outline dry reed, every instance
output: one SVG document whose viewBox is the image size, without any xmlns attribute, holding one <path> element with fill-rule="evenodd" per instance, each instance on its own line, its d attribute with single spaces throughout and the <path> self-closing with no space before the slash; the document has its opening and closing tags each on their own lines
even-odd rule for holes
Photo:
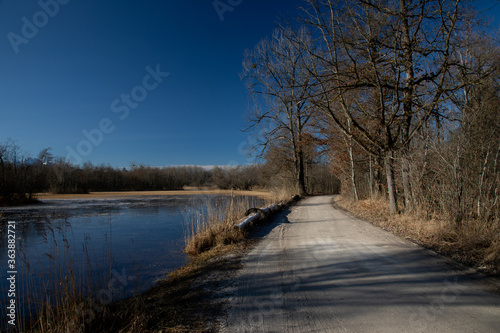
<svg viewBox="0 0 500 333">
<path fill-rule="evenodd" d="M 493 274 L 500 274 L 500 226 L 473 220 L 467 221 L 459 228 L 445 216 L 434 215 L 429 218 L 423 218 L 411 213 L 395 215 L 389 214 L 388 203 L 384 198 L 378 198 L 355 201 L 342 197 L 337 197 L 336 204 L 349 211 L 354 215 L 401 236 L 413 240 L 425 247 L 430 248 L 455 260 L 471 267 L 479 268 L 483 271 Z"/>
<path fill-rule="evenodd" d="M 104 285 L 105 281 L 109 281 L 113 261 L 110 248 L 106 249 L 104 266 L 99 266 L 91 255 L 86 240 L 83 245 L 86 257 L 83 267 L 78 267 L 74 260 L 73 250 L 67 237 L 70 229 L 67 222 L 61 227 L 54 227 L 49 220 L 45 220 L 43 231 L 43 243 L 46 249 L 43 253 L 27 253 L 22 243 L 19 247 L 19 259 L 22 264 L 22 269 L 19 273 L 21 278 L 23 295 L 19 302 L 23 306 L 18 308 L 17 321 L 14 331 L 19 332 L 42 332 L 46 333 L 59 332 L 85 332 L 89 322 L 89 315 L 93 308 L 92 301 L 93 293 Z M 34 265 L 42 266 L 41 257 L 48 258 L 48 262 L 43 264 L 44 270 L 37 273 L 33 270 Z"/>
<path fill-rule="evenodd" d="M 216 247 L 237 243 L 245 239 L 245 233 L 235 226 L 237 221 L 244 217 L 245 213 L 252 205 L 251 200 L 247 197 L 231 197 L 230 202 L 224 202 L 208 203 L 205 211 L 199 213 L 190 221 L 186 232 L 185 241 L 185 252 L 190 255 L 197 255 Z M 267 199 L 266 202 L 271 202 L 275 200 Z"/>
</svg>

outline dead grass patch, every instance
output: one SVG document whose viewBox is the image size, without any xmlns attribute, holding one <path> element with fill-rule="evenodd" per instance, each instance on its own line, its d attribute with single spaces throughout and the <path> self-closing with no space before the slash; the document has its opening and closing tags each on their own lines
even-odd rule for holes
<svg viewBox="0 0 500 333">
<path fill-rule="evenodd" d="M 236 223 L 243 217 L 249 208 L 253 208 L 248 198 L 242 197 L 233 197 L 229 204 L 223 203 L 209 204 L 204 212 L 196 215 L 190 223 L 186 235 L 185 244 L 185 252 L 190 255 L 198 255 L 215 247 L 235 244 L 245 239 L 245 235 L 243 231 L 235 227 Z"/>
<path fill-rule="evenodd" d="M 429 219 L 425 219 L 412 214 L 389 215 L 388 202 L 384 198 L 361 200 L 356 202 L 343 197 L 337 197 L 335 203 L 342 208 L 350 212 L 354 215 L 405 238 L 410 239 L 427 248 L 432 249 L 470 267 L 478 268 L 487 273 L 494 275 L 500 274 L 500 227 L 478 221 L 467 221 L 459 228 L 443 216 L 433 216 Z"/>
</svg>

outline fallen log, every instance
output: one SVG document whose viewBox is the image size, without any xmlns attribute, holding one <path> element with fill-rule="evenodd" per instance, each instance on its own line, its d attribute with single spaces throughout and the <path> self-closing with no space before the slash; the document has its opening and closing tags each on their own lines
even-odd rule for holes
<svg viewBox="0 0 500 333">
<path fill-rule="evenodd" d="M 253 223 L 258 222 L 264 220 L 271 215 L 280 210 L 285 206 L 283 203 L 273 204 L 268 206 L 264 208 L 252 208 L 246 211 L 247 216 L 240 220 L 236 227 L 242 229 L 246 229 L 252 225 Z"/>
</svg>

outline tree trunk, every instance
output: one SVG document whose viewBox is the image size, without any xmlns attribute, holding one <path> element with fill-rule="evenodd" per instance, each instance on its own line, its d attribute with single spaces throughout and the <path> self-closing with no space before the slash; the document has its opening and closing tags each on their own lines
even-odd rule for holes
<svg viewBox="0 0 500 333">
<path fill-rule="evenodd" d="M 413 114 L 413 104 L 415 79 L 412 41 L 410 35 L 409 13 L 408 12 L 406 0 L 400 0 L 400 8 L 403 18 L 401 28 L 403 43 L 403 60 L 404 71 L 406 76 L 405 81 L 405 87 L 403 90 L 403 110 L 404 120 L 402 142 L 403 146 L 401 158 L 402 174 L 402 181 L 404 197 L 405 212 L 409 212 L 413 210 L 413 201 L 411 192 L 410 179 L 409 144 L 409 137 Z"/>
<path fill-rule="evenodd" d="M 455 199 L 453 203 L 452 214 L 454 214 L 454 219 L 457 227 L 461 229 L 463 217 L 462 203 L 463 193 L 463 182 L 461 162 L 462 154 L 460 143 L 457 147 L 457 151 L 453 165 L 454 186 L 453 190 Z"/>
<path fill-rule="evenodd" d="M 352 143 L 350 141 L 349 148 L 349 153 L 350 163 L 351 175 L 350 175 L 353 193 L 354 199 L 356 201 L 358 201 L 358 195 L 356 185 L 355 174 L 354 163 L 352 147 Z"/>
<path fill-rule="evenodd" d="M 384 183 L 383 178 L 383 171 L 382 173 L 384 163 L 384 159 L 381 152 L 379 150 L 379 153 L 376 158 L 375 162 L 376 162 L 375 176 L 376 188 L 376 194 L 381 196 L 384 192 L 383 183 Z"/>
<path fill-rule="evenodd" d="M 353 193 L 354 200 L 357 201 L 359 199 L 356 186 L 355 174 L 355 170 L 353 152 L 353 145 L 352 138 L 350 137 L 346 137 L 346 143 L 348 147 L 349 156 L 350 162 L 350 174 L 351 182 Z M 349 119 L 347 119 L 348 130 L 350 134 L 351 132 L 351 123 Z"/>
<path fill-rule="evenodd" d="M 385 163 L 387 182 L 387 186 L 389 201 L 389 209 L 391 214 L 398 214 L 397 197 L 397 192 L 396 192 L 393 162 L 393 152 L 386 152 L 385 159 Z"/>
<path fill-rule="evenodd" d="M 369 189 L 370 197 L 372 200 L 374 196 L 373 193 L 373 169 L 372 156 L 373 155 L 369 154 Z"/>
<path fill-rule="evenodd" d="M 408 156 L 408 150 L 404 148 L 401 159 L 402 173 L 402 181 L 404 197 L 405 208 L 405 212 L 411 212 L 413 209 L 413 198 L 411 190 L 410 177 L 410 162 Z"/>
<path fill-rule="evenodd" d="M 302 196 L 307 194 L 305 178 L 304 163 L 303 151 L 299 151 L 298 156 L 298 179 L 299 195 Z"/>
</svg>

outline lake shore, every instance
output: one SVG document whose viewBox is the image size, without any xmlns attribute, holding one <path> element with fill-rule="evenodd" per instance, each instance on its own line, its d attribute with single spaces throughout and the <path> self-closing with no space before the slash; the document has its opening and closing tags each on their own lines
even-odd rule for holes
<svg viewBox="0 0 500 333">
<path fill-rule="evenodd" d="M 137 290 L 134 296 L 104 304 L 100 304 L 100 296 L 94 293 L 92 296 L 78 295 L 76 303 L 60 301 L 60 308 L 53 307 L 53 311 L 42 311 L 40 316 L 32 320 L 46 323 L 53 328 L 44 332 L 58 332 L 60 327 L 82 328 L 87 332 L 91 327 L 93 331 L 112 332 L 118 327 L 125 327 L 124 332 L 153 332 L 166 327 L 188 327 L 188 331 L 204 331 L 203 326 L 212 324 L 211 316 L 220 314 L 219 305 L 212 304 L 211 294 L 219 285 L 218 281 L 224 282 L 228 276 L 237 270 L 241 258 L 252 241 L 244 238 L 240 241 L 222 242 L 210 250 L 190 258 L 186 264 L 176 269 L 165 269 L 165 273 L 155 276 L 160 279 L 147 291 Z M 204 201 L 209 196 L 227 195 L 226 199 L 231 201 L 231 191 L 197 190 L 186 189 L 181 191 L 123 192 L 107 192 L 73 195 L 60 195 L 46 194 L 38 197 L 47 204 L 70 206 L 77 205 L 101 205 L 100 201 L 123 201 L 128 202 L 139 195 L 141 202 L 170 200 L 170 195 L 176 201 L 184 202 L 191 195 L 202 195 L 200 200 Z M 269 196 L 269 192 L 259 191 L 232 191 L 235 197 L 245 195 L 242 201 L 250 203 L 259 200 L 256 196 Z M 131 285 L 127 280 L 119 280 L 116 285 Z M 238 199 L 230 210 L 238 213 Z M 160 264 L 160 255 L 151 253 L 157 259 L 156 263 Z M 154 247 L 153 242 L 148 237 L 148 246 Z M 145 323 L 141 328 L 133 326 L 138 323 Z M 40 332 L 45 330 L 38 330 L 33 327 L 33 332 Z M 140 273 L 132 273 L 132 279 Z M 118 235 L 115 228 L 112 235 Z M 257 204 L 249 207 L 261 207 Z M 92 229 L 93 225 L 85 224 Z M 114 247 L 119 243 L 113 242 Z M 219 214 L 213 216 L 218 219 Z M 119 274 L 125 274 L 118 270 Z"/>
<path fill-rule="evenodd" d="M 152 191 L 135 191 L 113 192 L 91 192 L 87 194 L 64 194 L 42 193 L 37 193 L 33 196 L 39 200 L 53 200 L 76 199 L 88 199 L 111 198 L 115 198 L 135 196 L 162 196 L 185 195 L 205 195 L 222 194 L 246 196 L 256 196 L 264 198 L 268 198 L 272 196 L 271 192 L 260 190 L 255 191 L 247 190 L 249 191 L 237 190 L 199 190 L 187 189 L 185 190 Z"/>
</svg>

